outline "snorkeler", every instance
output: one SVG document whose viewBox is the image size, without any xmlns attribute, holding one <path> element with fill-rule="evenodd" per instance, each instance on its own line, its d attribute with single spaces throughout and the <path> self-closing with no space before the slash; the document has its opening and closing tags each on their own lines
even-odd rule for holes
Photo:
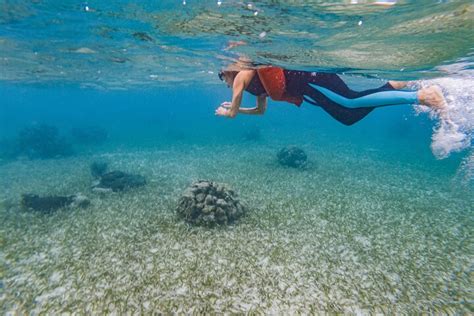
<svg viewBox="0 0 474 316">
<path fill-rule="evenodd" d="M 285 101 L 300 106 L 304 101 L 320 107 L 335 119 L 345 125 L 351 125 L 361 120 L 372 111 L 379 107 L 394 105 L 419 104 L 425 105 L 435 109 L 441 109 L 446 104 L 441 89 L 437 86 L 431 86 L 415 91 L 407 91 L 397 90 L 405 87 L 405 82 L 390 81 L 378 88 L 362 91 L 351 90 L 338 75 L 331 73 L 299 71 L 289 70 L 272 66 L 247 67 L 235 63 L 227 69 L 219 72 L 219 78 L 227 84 L 233 91 L 232 102 L 224 102 L 215 110 L 215 115 L 233 118 L 239 113 L 261 115 L 265 113 L 267 106 L 267 96 L 276 101 Z M 242 95 L 245 90 L 257 97 L 256 108 L 241 107 Z"/>
</svg>

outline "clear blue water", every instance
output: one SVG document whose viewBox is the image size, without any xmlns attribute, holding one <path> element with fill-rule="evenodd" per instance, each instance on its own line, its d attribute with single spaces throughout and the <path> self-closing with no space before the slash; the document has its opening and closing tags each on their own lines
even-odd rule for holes
<svg viewBox="0 0 474 316">
<path fill-rule="evenodd" d="M 474 127 L 473 82 L 474 5 L 469 1 L 400 1 L 392 6 L 375 5 L 373 1 L 216 1 L 104 2 L 46 1 L 21 2 L 0 0 L 0 237 L 1 313 L 12 313 L 197 312 L 315 313 L 319 312 L 372 313 L 472 313 L 474 165 L 472 139 Z M 265 116 L 215 117 L 214 112 L 219 103 L 229 100 L 232 93 L 218 80 L 216 72 L 240 56 L 293 69 L 338 72 L 355 90 L 379 86 L 388 79 L 416 80 L 415 87 L 440 84 L 448 102 L 447 114 L 441 118 L 423 107 L 408 105 L 378 109 L 353 127 L 342 126 L 317 107 L 305 103 L 301 108 L 271 100 Z M 192 228 L 177 218 L 174 212 L 181 193 L 197 178 L 230 184 L 249 207 L 249 214 L 230 227 L 219 229 Z M 73 155 L 39 158 L 14 149 L 23 128 L 44 124 L 56 127 L 59 135 L 72 145 Z M 122 193 L 100 194 L 93 191 L 89 166 L 92 161 L 107 161 L 111 169 L 145 175 L 147 186 Z M 20 201 L 23 193 L 46 195 L 84 194 L 92 202 L 88 208 L 68 208 L 45 214 L 24 209 Z M 290 144 L 301 147 L 308 154 L 308 167 L 300 171 L 278 165 L 276 153 Z M 91 130 L 92 126 L 106 132 L 107 138 L 99 142 L 82 143 L 75 139 L 71 129 Z M 244 41 L 248 44 L 227 50 L 228 41 Z M 243 105 L 254 105 L 254 97 L 245 95 Z M 261 135 L 257 140 L 247 140 L 249 131 Z"/>
</svg>

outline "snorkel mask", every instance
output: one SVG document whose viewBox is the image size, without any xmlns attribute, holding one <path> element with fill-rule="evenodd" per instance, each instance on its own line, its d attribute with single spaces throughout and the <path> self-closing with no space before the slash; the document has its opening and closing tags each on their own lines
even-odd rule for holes
<svg viewBox="0 0 474 316">
<path fill-rule="evenodd" d="M 224 81 L 224 72 L 223 71 L 219 71 L 218 76 L 221 81 Z"/>
</svg>

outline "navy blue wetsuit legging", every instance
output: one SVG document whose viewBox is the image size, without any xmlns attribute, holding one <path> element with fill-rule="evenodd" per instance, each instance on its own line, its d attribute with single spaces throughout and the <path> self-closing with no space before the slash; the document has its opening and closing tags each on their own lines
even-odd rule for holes
<svg viewBox="0 0 474 316">
<path fill-rule="evenodd" d="M 285 70 L 286 84 L 286 90 L 290 95 L 303 97 L 306 102 L 319 106 L 334 118 L 345 125 L 351 125 L 357 122 L 363 118 L 373 110 L 378 107 L 393 105 L 412 104 L 418 101 L 416 91 L 402 91 L 396 90 L 388 83 L 378 88 L 361 91 L 355 91 L 350 89 L 338 75 L 331 73 L 326 73 Z"/>
</svg>

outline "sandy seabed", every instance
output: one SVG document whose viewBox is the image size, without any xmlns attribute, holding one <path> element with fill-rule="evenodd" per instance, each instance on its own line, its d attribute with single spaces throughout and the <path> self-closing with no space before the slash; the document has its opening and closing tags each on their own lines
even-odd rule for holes
<svg viewBox="0 0 474 316">
<path fill-rule="evenodd" d="M 311 162 L 305 170 L 295 170 L 278 166 L 275 156 L 278 147 L 222 146 L 217 151 L 210 146 L 173 146 L 163 150 L 118 151 L 60 159 L 10 162 L 0 166 L 1 275 L 0 304 L 2 314 L 115 313 L 177 312 L 330 313 L 469 313 L 474 311 L 473 274 L 473 192 L 455 189 L 443 178 L 429 172 L 372 158 L 350 155 L 343 152 L 315 152 L 305 147 Z M 231 227 L 210 229 L 189 227 L 175 216 L 175 208 L 181 193 L 193 180 L 204 179 L 230 184 L 249 207 L 248 214 Z M 108 161 L 111 170 L 121 170 L 146 175 L 148 185 L 127 192 L 101 195 L 92 192 L 89 164 L 97 160 Z M 92 205 L 85 209 L 64 209 L 48 215 L 22 210 L 18 206 L 20 195 L 27 192 L 42 194 L 70 194 L 81 192 L 91 199 Z"/>
</svg>

